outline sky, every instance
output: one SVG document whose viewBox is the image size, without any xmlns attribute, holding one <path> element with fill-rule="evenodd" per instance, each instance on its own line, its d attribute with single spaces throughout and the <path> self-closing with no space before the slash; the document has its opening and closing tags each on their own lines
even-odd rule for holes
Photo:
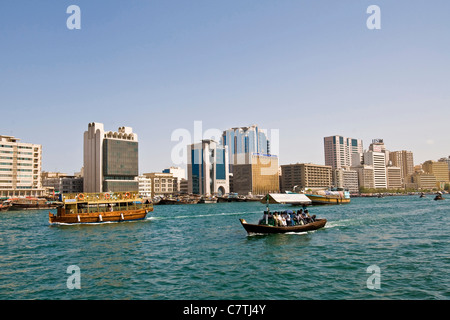
<svg viewBox="0 0 450 320">
<path fill-rule="evenodd" d="M 103 123 L 106 131 L 115 131 L 122 126 L 132 127 L 139 139 L 139 173 L 156 172 L 176 164 L 171 152 L 181 144 L 192 143 L 199 135 L 194 129 L 196 121 L 200 121 L 203 134 L 210 129 L 221 130 L 255 124 L 271 133 L 276 131 L 280 164 L 305 163 L 324 164 L 323 137 L 334 135 L 362 139 L 364 148 L 368 148 L 372 139 L 383 138 L 388 151 L 406 150 L 413 151 L 415 164 L 450 155 L 450 32 L 450 1 L 384 0 L 163 0 L 95 1 L 89 0 L 18 0 L 0 2 L 0 135 L 12 135 L 26 142 L 43 145 L 43 171 L 78 172 L 83 165 L 83 134 L 91 121 Z M 69 29 L 66 22 L 72 16 L 65 11 L 71 4 L 80 7 L 81 29 Z M 366 10 L 371 4 L 380 7 L 380 29 L 368 29 L 366 22 L 372 16 Z M 188 132 L 189 136 L 177 137 L 178 132 Z"/>
</svg>

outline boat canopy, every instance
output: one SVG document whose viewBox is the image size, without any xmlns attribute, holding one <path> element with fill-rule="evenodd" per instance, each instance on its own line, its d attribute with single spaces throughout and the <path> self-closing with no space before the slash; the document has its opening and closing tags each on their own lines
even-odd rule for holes
<svg viewBox="0 0 450 320">
<path fill-rule="evenodd" d="M 304 205 L 311 204 L 312 202 L 307 196 L 303 194 L 289 193 L 290 194 L 284 193 L 270 193 L 272 194 L 267 194 L 261 201 L 261 203 L 266 203 L 267 201 L 267 196 L 269 200 L 269 203 L 274 204 L 283 204 Z"/>
</svg>

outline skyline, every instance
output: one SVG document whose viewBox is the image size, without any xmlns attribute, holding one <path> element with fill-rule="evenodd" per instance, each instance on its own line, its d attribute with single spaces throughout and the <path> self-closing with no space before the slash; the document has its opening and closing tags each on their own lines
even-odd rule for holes
<svg viewBox="0 0 450 320">
<path fill-rule="evenodd" d="M 12 135 L 24 142 L 43 145 L 43 170 L 71 173 L 80 170 L 83 164 L 83 134 L 90 122 L 103 122 L 107 131 L 116 131 L 118 127 L 129 126 L 139 137 L 139 173 L 160 171 L 171 166 L 171 152 L 177 143 L 171 140 L 172 133 L 179 128 L 194 132 L 194 121 L 202 121 L 203 131 L 212 128 L 222 130 L 255 124 L 266 130 L 279 129 L 279 165 L 300 162 L 324 164 L 323 137 L 338 135 L 362 140 L 365 150 L 373 139 L 383 138 L 389 151 L 407 150 L 413 152 L 416 164 L 450 155 L 448 127 L 450 94 L 449 70 L 450 44 L 446 41 L 450 28 L 446 14 L 450 6 L 446 1 L 434 1 L 432 6 L 419 1 L 359 1 L 355 3 L 292 1 L 230 1 L 175 1 L 136 3 L 110 2 L 106 5 L 87 1 L 60 1 L 44 5 L 30 1 L 19 1 L 0 5 L 0 43 L 3 58 L 0 62 L 0 103 L 2 114 L 1 135 Z M 81 30 L 68 30 L 66 8 L 73 3 L 81 8 Z M 373 4 L 381 7 L 381 30 L 368 30 L 366 8 Z"/>
</svg>

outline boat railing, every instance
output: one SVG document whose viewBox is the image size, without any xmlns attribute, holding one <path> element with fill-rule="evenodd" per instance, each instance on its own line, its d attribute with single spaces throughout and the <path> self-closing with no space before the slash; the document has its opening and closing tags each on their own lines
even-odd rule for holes
<svg viewBox="0 0 450 320">
<path fill-rule="evenodd" d="M 61 195 L 63 202 L 99 202 L 120 201 L 132 201 L 130 200 L 140 199 L 138 192 L 105 192 L 101 193 L 69 193 Z"/>
</svg>

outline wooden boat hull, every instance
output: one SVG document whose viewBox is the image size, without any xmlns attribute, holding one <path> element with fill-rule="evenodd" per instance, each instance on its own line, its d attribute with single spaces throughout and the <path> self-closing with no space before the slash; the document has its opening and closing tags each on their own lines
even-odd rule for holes
<svg viewBox="0 0 450 320">
<path fill-rule="evenodd" d="M 316 221 L 305 225 L 301 225 L 281 227 L 263 225 L 249 224 L 243 219 L 239 219 L 242 225 L 248 234 L 271 234 L 293 232 L 303 232 L 315 230 L 319 229 L 324 227 L 327 221 L 326 219 L 316 219 Z"/>
<path fill-rule="evenodd" d="M 307 194 L 306 195 L 311 201 L 313 206 L 314 205 L 330 205 L 345 204 L 350 203 L 350 198 L 341 198 L 328 196 L 324 196 Z"/>
<path fill-rule="evenodd" d="M 112 222 L 120 222 L 145 219 L 148 212 L 153 211 L 153 209 L 141 209 L 137 210 L 131 210 L 124 212 L 109 212 L 91 213 L 69 214 L 64 214 L 56 215 L 49 212 L 49 222 L 52 224 L 56 223 L 67 224 L 93 223 Z"/>
</svg>

